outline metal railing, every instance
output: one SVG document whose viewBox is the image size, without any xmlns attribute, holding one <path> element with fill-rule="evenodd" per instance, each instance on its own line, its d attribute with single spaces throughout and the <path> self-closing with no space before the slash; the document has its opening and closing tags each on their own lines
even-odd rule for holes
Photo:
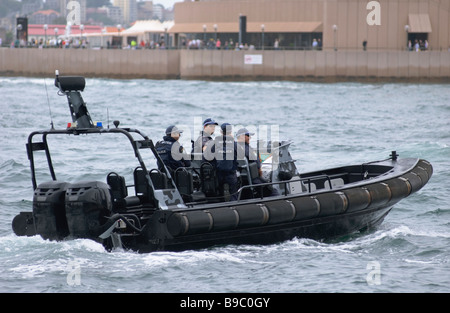
<svg viewBox="0 0 450 313">
<path fill-rule="evenodd" d="M 284 196 L 289 195 L 287 185 L 291 183 L 298 182 L 302 183 L 307 182 L 308 188 L 308 193 L 311 193 L 311 184 L 313 181 L 317 181 L 321 180 L 328 181 L 330 190 L 334 189 L 333 188 L 331 181 L 334 178 L 341 177 L 349 175 L 348 171 L 343 173 L 335 174 L 331 175 L 325 174 L 302 178 L 300 177 L 296 179 L 274 182 L 263 183 L 261 184 L 247 185 L 239 188 L 238 192 L 238 199 L 237 201 L 241 200 L 242 191 L 246 189 L 250 189 L 253 191 L 255 189 L 260 189 L 260 198 L 263 199 L 264 197 L 263 188 L 266 186 L 272 186 L 278 184 L 278 185 L 283 184 L 284 190 Z M 252 197 L 254 198 L 254 194 L 252 191 Z"/>
</svg>

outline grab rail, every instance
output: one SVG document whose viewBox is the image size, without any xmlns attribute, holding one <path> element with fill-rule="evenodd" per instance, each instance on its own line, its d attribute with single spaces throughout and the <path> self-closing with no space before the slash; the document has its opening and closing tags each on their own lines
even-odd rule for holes
<svg viewBox="0 0 450 313">
<path fill-rule="evenodd" d="M 242 191 L 246 189 L 250 189 L 259 188 L 260 190 L 261 199 L 264 198 L 263 187 L 271 185 L 280 184 L 284 184 L 284 196 L 288 196 L 287 189 L 287 184 L 300 181 L 301 182 L 307 181 L 308 187 L 308 192 L 311 193 L 311 182 L 323 179 L 327 180 L 329 182 L 330 190 L 334 189 L 333 188 L 331 181 L 332 178 L 344 176 L 350 174 L 347 172 L 337 174 L 329 175 L 325 174 L 313 176 L 311 177 L 299 178 L 291 180 L 275 182 L 271 182 L 259 184 L 249 185 L 239 188 L 238 193 L 238 197 L 237 201 L 241 200 Z"/>
</svg>

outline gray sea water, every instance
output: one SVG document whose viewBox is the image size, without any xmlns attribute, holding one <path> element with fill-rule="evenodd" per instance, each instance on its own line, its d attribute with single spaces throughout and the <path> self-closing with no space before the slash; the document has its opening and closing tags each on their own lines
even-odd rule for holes
<svg viewBox="0 0 450 313">
<path fill-rule="evenodd" d="M 206 250 L 141 254 L 124 251 L 106 252 L 100 244 L 87 240 L 55 242 L 36 237 L 16 237 L 11 228 L 11 220 L 21 211 L 31 211 L 33 193 L 25 147 L 28 134 L 33 130 L 50 128 L 51 119 L 57 128 L 65 128 L 70 119 L 66 98 L 57 96 L 52 78 L 0 77 L 0 292 L 283 292 L 450 292 L 450 84 L 338 83 L 329 84 L 298 82 L 217 82 L 170 80 L 128 80 L 88 79 L 84 97 L 93 119 L 105 123 L 120 120 L 122 126 L 138 128 L 157 141 L 170 124 L 186 125 L 188 133 L 196 134 L 198 121 L 208 117 L 235 125 L 266 125 L 279 127 L 279 138 L 292 140 L 291 152 L 300 172 L 388 158 L 391 150 L 396 150 L 401 157 L 419 157 L 430 161 L 434 168 L 434 176 L 422 190 L 397 204 L 378 228 L 327 242 L 299 238 L 268 246 L 249 245 L 212 247 Z M 63 144 L 54 146 L 58 174 L 76 180 L 107 173 L 109 161 L 118 167 L 125 166 L 116 160 L 121 153 L 121 143 L 109 143 L 120 151 L 111 155 L 94 143 L 85 145 L 79 137 L 80 143 L 74 148 L 68 148 Z M 77 160 L 89 160 L 89 166 L 79 166 Z M 107 143 L 106 134 L 101 143 Z"/>
</svg>

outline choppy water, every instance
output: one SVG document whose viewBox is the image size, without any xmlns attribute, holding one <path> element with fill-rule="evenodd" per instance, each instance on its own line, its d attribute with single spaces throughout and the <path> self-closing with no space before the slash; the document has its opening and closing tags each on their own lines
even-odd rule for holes
<svg viewBox="0 0 450 313">
<path fill-rule="evenodd" d="M 378 229 L 328 242 L 298 239 L 268 246 L 222 246 L 198 251 L 162 252 L 142 255 L 130 252 L 106 252 L 100 244 L 87 240 L 56 242 L 46 241 L 38 237 L 16 237 L 11 230 L 11 220 L 21 211 L 31 211 L 32 189 L 25 145 L 28 134 L 33 130 L 49 128 L 50 120 L 44 79 L 0 77 L 0 125 L 1 135 L 0 174 L 0 291 L 5 292 L 450 292 L 450 186 L 450 86 L 443 84 L 378 84 L 344 83 L 328 84 L 289 82 L 227 82 L 88 79 L 84 96 L 94 120 L 119 119 L 123 126 L 136 127 L 157 140 L 169 124 L 187 124 L 187 133 L 197 131 L 199 126 L 194 123 L 210 116 L 221 122 L 244 125 L 279 125 L 280 139 L 293 139 L 291 153 L 297 161 L 299 170 L 304 171 L 386 158 L 393 149 L 403 157 L 419 157 L 429 160 L 434 166 L 434 176 L 424 189 L 397 204 Z M 84 169 L 76 164 L 62 169 L 61 175 L 78 179 L 104 174 L 107 169 L 105 156 L 117 166 L 124 166 L 115 160 L 122 154 L 109 155 L 94 144 L 81 143 L 71 150 L 62 145 L 55 155 L 58 159 L 54 164 L 61 166 L 77 158 L 89 160 L 91 165 Z M 69 119 L 66 98 L 57 96 L 51 78 L 46 80 L 52 117 L 57 128 L 64 128 Z M 121 143 L 113 142 L 114 147 L 121 147 Z"/>
</svg>

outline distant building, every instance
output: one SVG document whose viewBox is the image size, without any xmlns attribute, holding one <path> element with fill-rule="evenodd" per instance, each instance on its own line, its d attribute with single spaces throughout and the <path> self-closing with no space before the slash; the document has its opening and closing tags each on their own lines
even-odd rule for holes
<svg viewBox="0 0 450 313">
<path fill-rule="evenodd" d="M 446 50 L 450 47 L 450 0 L 380 0 L 376 1 L 346 0 L 203 0 L 179 2 L 174 4 L 174 26 L 168 31 L 173 34 L 178 45 L 186 39 L 220 38 L 222 44 L 230 39 L 237 42 L 239 31 L 239 15 L 246 16 L 246 43 L 259 47 L 274 48 L 276 40 L 282 49 L 312 49 L 314 40 L 321 42 L 316 47 L 328 49 L 362 50 L 365 41 L 367 50 L 405 50 L 409 41 L 426 43 L 427 49 Z"/>
<path fill-rule="evenodd" d="M 46 30 L 44 25 L 38 24 L 28 24 L 28 37 L 31 42 L 33 40 L 37 42 L 41 40 L 52 40 L 57 37 L 66 35 L 66 25 L 56 24 L 48 24 Z M 102 27 L 95 25 L 85 25 L 82 31 L 78 25 L 71 26 L 71 36 L 76 36 L 81 37 L 81 35 L 85 36 L 94 33 L 101 33 Z"/>
<path fill-rule="evenodd" d="M 164 7 L 162 5 L 158 4 L 157 4 L 153 6 L 153 14 L 152 18 L 159 19 L 159 20 L 163 20 L 164 18 Z"/>
<path fill-rule="evenodd" d="M 32 14 L 32 13 L 37 11 L 43 9 L 43 0 L 30 0 L 26 2 L 24 0 L 22 4 L 21 15 L 23 16 Z"/>
<path fill-rule="evenodd" d="M 46 8 L 54 10 L 60 13 L 63 17 L 67 18 L 68 14 L 72 11 L 69 9 L 68 11 L 67 7 L 68 3 L 72 0 L 46 0 Z M 81 24 L 86 22 L 86 0 L 76 0 L 80 6 L 80 16 L 79 16 Z"/>
<path fill-rule="evenodd" d="M 29 22 L 33 24 L 52 24 L 56 18 L 60 17 L 60 15 L 57 11 L 53 10 L 41 10 L 32 14 L 29 19 Z"/>
<path fill-rule="evenodd" d="M 124 18 L 123 17 L 122 9 L 120 7 L 116 6 L 105 6 L 101 8 L 103 8 L 105 9 L 107 13 L 107 17 L 114 21 L 116 23 L 123 23 Z"/>
<path fill-rule="evenodd" d="M 122 10 L 123 18 L 122 23 L 127 24 L 134 23 L 137 19 L 137 4 L 136 0 L 114 0 L 113 2 L 114 6 L 118 7 Z"/>
<path fill-rule="evenodd" d="M 165 8 L 164 11 L 164 20 L 167 21 L 173 21 L 174 19 L 174 12 L 173 8 Z"/>
<path fill-rule="evenodd" d="M 138 2 L 138 14 L 137 19 L 140 20 L 149 20 L 153 19 L 153 1 L 142 1 Z"/>
<path fill-rule="evenodd" d="M 167 9 L 161 4 L 154 4 L 153 1 L 139 1 L 138 4 L 138 20 L 148 20 L 157 19 L 161 21 L 172 21 L 174 17 L 173 12 L 173 8 Z"/>
</svg>

